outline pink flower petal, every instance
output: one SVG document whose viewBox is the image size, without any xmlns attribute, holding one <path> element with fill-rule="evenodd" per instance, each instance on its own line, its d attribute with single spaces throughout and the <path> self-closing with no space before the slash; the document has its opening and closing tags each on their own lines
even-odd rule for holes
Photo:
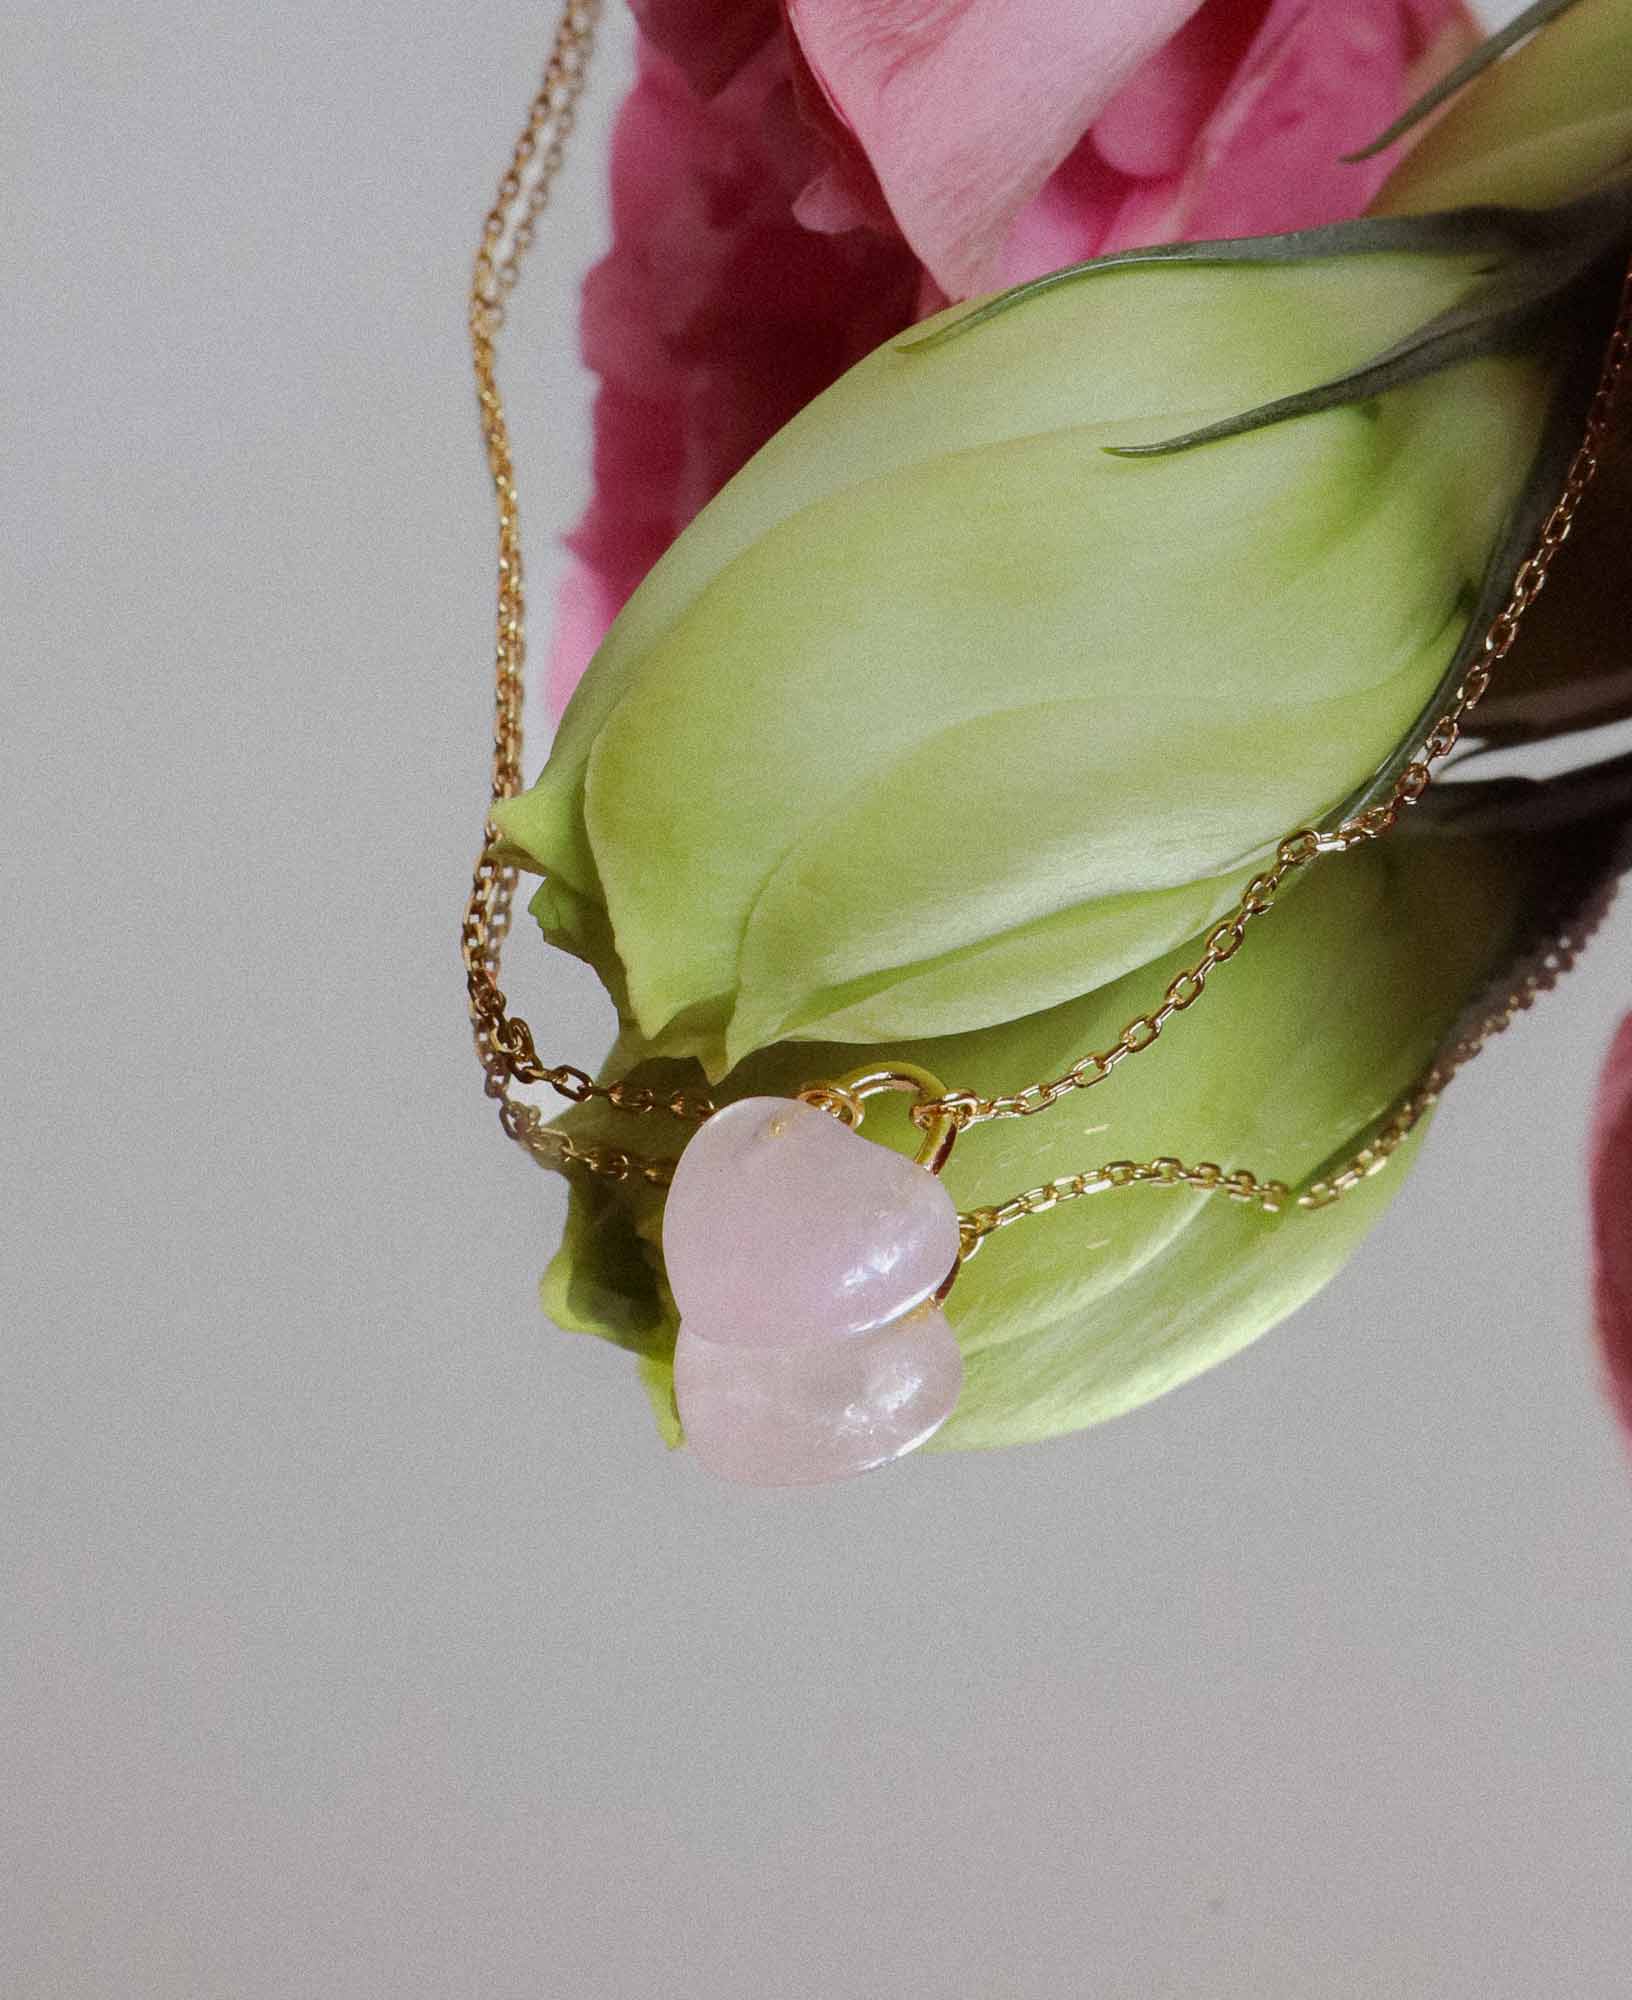
<svg viewBox="0 0 1632 2000">
<path fill-rule="evenodd" d="M 1120 174 L 1137 179 L 1170 179 L 1181 173 L 1204 127 L 1243 60 L 1247 58 L 1265 11 L 1265 0 L 1209 0 L 1137 70 L 1096 119 L 1093 129 L 1094 145 L 1100 157 Z"/>
<path fill-rule="evenodd" d="M 1388 172 L 1396 155 L 1348 167 L 1340 157 L 1363 144 L 1476 39 L 1477 28 L 1459 0 L 1359 0 L 1341 7 L 1300 0 L 1212 0 L 1126 85 L 1011 228 L 993 278 L 1014 284 L 1051 268 L 1140 243 L 1280 232 L 1361 213 Z"/>
<path fill-rule="evenodd" d="M 556 593 L 545 686 L 546 700 L 551 714 L 559 718 L 624 599 L 604 574 L 587 561 L 577 561 L 567 571 Z"/>
<path fill-rule="evenodd" d="M 951 297 L 966 296 L 989 281 L 1011 224 L 1139 65 L 1161 47 L 1196 9 L 1197 0 L 1116 0 L 1116 5 L 1082 6 L 1063 0 L 787 0 L 788 16 L 805 57 L 839 121 L 852 132 L 869 159 L 900 231 L 936 281 Z"/>
<path fill-rule="evenodd" d="M 1276 0 L 1190 161 L 1179 201 L 1183 236 L 1208 237 L 1296 229 L 1363 211 L 1397 159 L 1395 151 L 1349 166 L 1342 157 L 1368 142 L 1415 92 L 1417 67 L 1431 45 L 1448 65 L 1472 38 L 1471 22 L 1460 6 L 1428 0 L 1322 8 L 1319 32 L 1310 32 L 1304 0 Z"/>
<path fill-rule="evenodd" d="M 709 99 L 697 95 L 677 66 L 643 45 L 634 89 L 619 112 L 612 150 L 613 248 L 585 280 L 581 334 L 584 359 L 602 378 L 595 413 L 595 499 L 568 543 L 580 561 L 563 585 L 547 686 L 552 709 L 559 712 L 616 611 L 682 528 L 769 436 L 856 360 L 917 317 L 921 268 L 900 240 L 863 231 L 839 236 L 811 232 L 794 217 L 792 200 L 818 160 L 797 118 L 788 49 L 774 37 Z"/>
<path fill-rule="evenodd" d="M 1629 1013 L 1613 1041 L 1601 1076 L 1590 1146 L 1591 1206 L 1595 1259 L 1594 1280 L 1595 1314 L 1606 1374 L 1606 1386 L 1620 1420 L 1632 1433 L 1632 1017 Z"/>
<path fill-rule="evenodd" d="M 781 0 L 629 0 L 644 40 L 677 65 L 696 94 L 706 99 L 721 91 L 781 28 Z"/>
</svg>

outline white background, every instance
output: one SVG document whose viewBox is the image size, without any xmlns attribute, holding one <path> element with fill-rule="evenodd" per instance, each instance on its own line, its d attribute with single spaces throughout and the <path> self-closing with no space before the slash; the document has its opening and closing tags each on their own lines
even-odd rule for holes
<svg viewBox="0 0 1632 2000">
<path fill-rule="evenodd" d="M 744 1496 L 660 1451 L 625 1358 L 541 1322 L 533 1285 L 559 1226 L 561 1190 L 502 1143 L 476 1088 L 453 944 L 481 803 L 492 528 L 466 373 L 462 293 L 477 224 L 547 39 L 548 20 L 508 1 L 198 8 L 12 3 L 3 116 L 8 214 L 5 805 L 8 926 L 0 1547 L 4 1556 L 1 1990 L 9 2000 L 602 2000 L 869 2000 L 873 1997 L 1608 2000 L 1626 1992 L 1632 1841 L 1632 1468 L 1596 1393 L 1587 1319 L 1582 1147 L 1591 1073 L 1632 985 L 1624 911 L 1576 977 L 1457 1086 L 1408 1192 L 1344 1276 L 1308 1311 L 1233 1364 L 1110 1428 L 1023 1453 L 931 1461 L 819 1495 Z M 575 282 L 602 242 L 605 126 L 628 56 L 621 21 L 507 347 L 536 585 L 585 491 L 586 388 L 572 361 Z M 607 1023 L 587 978 L 522 940 L 510 981 L 551 1051 L 593 1060 Z"/>
</svg>

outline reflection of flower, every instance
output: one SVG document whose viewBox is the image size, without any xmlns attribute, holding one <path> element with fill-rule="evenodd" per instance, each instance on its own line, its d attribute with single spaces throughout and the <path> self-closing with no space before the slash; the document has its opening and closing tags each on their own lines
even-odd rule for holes
<svg viewBox="0 0 1632 2000">
<path fill-rule="evenodd" d="M 1623 1423 L 1632 1431 L 1632 1015 L 1628 1015 L 1615 1036 L 1601 1077 L 1592 1143 L 1592 1213 L 1595 1255 L 1595 1307 L 1610 1392 Z"/>
<path fill-rule="evenodd" d="M 614 614 L 680 529 L 782 423 L 871 348 L 944 300 L 1138 242 L 1294 228 L 1357 212 L 1375 191 L 1389 157 L 1355 167 L 1339 160 L 1391 118 L 1426 67 L 1461 49 L 1469 18 L 1453 0 L 1130 0 L 1061 8 L 1055 0 L 985 0 L 973 9 L 944 0 L 791 0 L 787 24 L 766 0 L 644 0 L 638 79 L 619 116 L 612 163 L 613 249 L 585 284 L 584 355 L 599 375 L 594 501 L 569 542 L 577 559 L 563 587 L 549 680 L 558 712 Z"/>
</svg>

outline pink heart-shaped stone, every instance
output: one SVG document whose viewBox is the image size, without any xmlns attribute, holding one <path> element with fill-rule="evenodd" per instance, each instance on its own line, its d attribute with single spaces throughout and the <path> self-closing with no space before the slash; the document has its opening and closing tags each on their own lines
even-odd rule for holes
<svg viewBox="0 0 1632 2000">
<path fill-rule="evenodd" d="M 848 1477 L 890 1462 L 922 1444 L 948 1417 L 962 1388 L 962 1357 L 956 1338 L 940 1308 L 925 1304 L 872 1333 L 819 1345 L 750 1349 L 707 1341 L 682 1324 L 675 1351 L 675 1393 L 688 1447 L 708 1470 L 730 1481 L 763 1486 L 805 1485 Z"/>
<path fill-rule="evenodd" d="M 951 1271 L 960 1247 L 957 1214 L 949 1193 L 926 1168 L 849 1130 L 818 1107 L 793 1099 L 754 1096 L 724 1107 L 702 1126 L 679 1158 L 665 1206 L 662 1248 L 670 1284 L 686 1325 L 711 1343 L 742 1347 L 782 1348 L 864 1334 L 927 1300 Z"/>
</svg>

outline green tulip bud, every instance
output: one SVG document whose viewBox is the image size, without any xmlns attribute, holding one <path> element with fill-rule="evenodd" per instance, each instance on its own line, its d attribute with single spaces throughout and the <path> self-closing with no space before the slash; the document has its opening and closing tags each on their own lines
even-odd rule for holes
<svg viewBox="0 0 1632 2000">
<path fill-rule="evenodd" d="M 956 1145 L 944 1177 L 960 1208 L 972 1208 L 1112 1160 L 1175 1156 L 1301 1184 L 1351 1153 L 1445 1043 L 1472 995 L 1526 943 L 1543 893 L 1551 900 L 1601 862 L 1602 840 L 1446 834 L 1416 822 L 1395 838 L 1316 865 L 1211 981 L 1204 1001 L 1170 1023 L 1159 1048 L 1124 1064 L 1107 1085 L 1064 1099 L 1044 1116 L 974 1127 Z M 1034 1440 L 1082 1427 L 1136 1406 L 1226 1357 L 1279 1321 L 1333 1275 L 1393 1196 L 1415 1136 L 1389 1170 L 1327 1208 L 1269 1213 L 1184 1188 L 1133 1187 L 1094 1194 L 996 1232 L 961 1273 L 947 1307 L 967 1359 L 963 1397 L 937 1444 L 965 1449 Z M 842 1045 L 785 1044 L 758 1053 L 733 1074 L 722 1097 L 785 1092 L 872 1059 L 909 1060 L 981 1093 L 1005 1092 L 1064 1069 L 1085 1050 L 1106 1045 L 1199 951 L 1190 945 L 1065 1005 L 973 1033 L 861 1051 Z M 637 1352 L 665 1434 L 678 1441 L 669 1362 L 677 1321 L 660 1258 L 662 1191 L 637 1179 L 619 1182 L 574 1178 L 566 1237 L 543 1282 L 543 1305 L 559 1326 L 596 1333 Z M 577 1143 L 677 1154 L 687 1134 L 666 1119 L 631 1120 L 594 1100 L 559 1121 Z M 667 1093 L 701 1083 L 693 1064 L 657 1058 L 635 1066 L 633 1080 Z M 870 1109 L 866 1129 L 911 1152 L 916 1138 L 902 1116 L 893 1130 Z M 607 1074 L 629 1073 L 628 1046 L 613 1049 Z"/>
<path fill-rule="evenodd" d="M 713 1082 L 717 1099 L 791 1090 L 871 1061 L 918 1063 L 957 1088 L 998 1095 L 1061 1072 L 1151 1007 L 1286 831 L 1330 821 L 1397 770 L 1481 643 L 1578 441 L 1617 270 L 1632 237 L 1622 73 L 1632 0 L 1589 0 L 1456 104 L 1385 192 L 1386 214 L 1292 237 L 1125 253 L 956 310 L 866 359 L 776 436 L 678 539 L 618 618 L 569 707 L 539 784 L 496 810 L 509 858 L 546 876 L 531 906 L 548 936 L 596 966 L 624 1022 L 605 1071 L 667 1093 Z M 1154 1050 L 1040 1117 L 981 1125 L 958 1141 L 945 1180 L 966 1210 L 1115 1159 L 1175 1155 L 1303 1185 L 1351 1151 L 1450 1039 L 1466 1006 L 1612 858 L 1607 825 L 1628 809 L 1622 773 L 1591 796 L 1499 832 L 1507 790 L 1464 785 L 1382 844 L 1312 865 Z M 1268 1214 L 1183 1187 L 1102 1191 L 995 1234 L 960 1275 L 948 1310 L 967 1359 L 964 1395 L 936 1444 L 978 1448 L 1059 1434 L 1128 1409 L 1221 1359 L 1275 1323 L 1335 1273 L 1401 1181 L 1398 1167 L 1327 1209 Z M 564 1242 L 543 1283 L 550 1316 L 634 1350 L 671 1439 L 674 1308 L 662 1271 L 660 1187 L 575 1177 Z M 589 1102 L 560 1120 L 577 1144 L 677 1155 L 684 1129 Z M 1531 734 L 1562 710 L 1548 677 L 1517 690 L 1500 727 Z M 869 1115 L 867 1133 L 912 1148 L 909 1131 Z"/>
<path fill-rule="evenodd" d="M 1233 268 L 1093 266 L 1087 281 L 1043 286 L 955 337 L 878 350 L 793 419 L 680 537 L 618 618 L 567 712 L 543 778 L 497 814 L 513 854 L 548 877 L 532 908 L 551 938 L 594 963 L 648 1052 L 697 1058 L 716 1079 L 756 1050 L 790 1038 L 870 1042 L 958 1032 L 1053 1006 L 1165 952 L 1225 910 L 1278 834 L 1322 816 L 1384 761 L 1420 715 L 1456 648 L 1540 436 L 1550 375 L 1538 359 L 1487 355 L 1349 407 L 1326 407 L 1173 457 L 1111 456 L 1358 369 L 1464 303 L 1491 260 L 1483 246 Z"/>
</svg>

